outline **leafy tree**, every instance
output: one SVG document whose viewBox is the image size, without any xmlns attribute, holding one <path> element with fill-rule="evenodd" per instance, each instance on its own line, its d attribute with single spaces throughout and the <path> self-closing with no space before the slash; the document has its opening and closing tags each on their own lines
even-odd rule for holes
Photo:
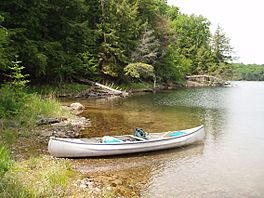
<svg viewBox="0 0 264 198">
<path fill-rule="evenodd" d="M 124 69 L 125 73 L 125 74 L 137 79 L 140 79 L 141 77 L 146 78 L 152 76 L 150 77 L 154 77 L 154 69 L 151 65 L 139 62 L 135 63 L 128 64 Z"/>
<path fill-rule="evenodd" d="M 178 16 L 176 20 L 172 21 L 172 28 L 174 28 L 177 47 L 179 48 L 179 53 L 185 57 L 185 58 L 190 60 L 192 63 L 191 73 L 198 73 L 198 70 L 201 59 L 206 59 L 208 57 L 203 57 L 201 51 L 205 51 L 203 50 L 209 48 L 207 47 L 209 43 L 210 37 L 211 36 L 209 27 L 210 23 L 208 20 L 201 16 L 197 16 L 193 15 L 189 16 L 182 14 Z M 200 51 L 199 58 L 200 59 L 197 59 L 199 50 Z M 203 60 L 201 61 L 204 62 Z"/>
</svg>

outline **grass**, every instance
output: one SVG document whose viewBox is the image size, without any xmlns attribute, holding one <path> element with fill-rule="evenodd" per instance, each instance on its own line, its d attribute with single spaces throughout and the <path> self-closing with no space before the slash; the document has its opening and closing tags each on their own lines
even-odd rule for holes
<svg viewBox="0 0 264 198">
<path fill-rule="evenodd" d="M 48 117 L 60 117 L 69 116 L 69 113 L 62 108 L 60 104 L 56 100 L 52 99 L 42 99 L 39 95 L 35 94 L 29 94 L 28 98 L 21 109 L 21 113 L 20 113 L 16 116 L 17 122 L 18 120 L 21 125 L 21 126 L 25 126 L 27 128 L 31 128 L 35 126 L 36 121 L 39 116 Z"/>
<path fill-rule="evenodd" d="M 153 83 L 139 82 L 137 83 L 131 83 L 119 85 L 121 86 L 119 87 L 125 90 L 129 90 L 133 89 L 131 90 L 147 89 L 152 89 L 153 87 Z"/>
<path fill-rule="evenodd" d="M 52 95 L 50 96 L 57 95 L 74 95 L 79 93 L 91 87 L 88 85 L 81 84 L 77 83 L 67 83 L 69 84 L 55 85 L 50 85 L 32 86 L 28 87 L 28 92 L 31 93 L 36 93 L 42 95 Z"/>
<path fill-rule="evenodd" d="M 0 177 L 2 177 L 5 173 L 6 172 L 9 170 L 12 165 L 12 162 L 9 150 L 8 150 L 4 144 L 0 142 Z"/>
<path fill-rule="evenodd" d="M 62 108 L 59 102 L 54 99 L 43 99 L 40 95 L 36 94 L 28 94 L 20 90 L 16 90 L 11 87 L 7 86 L 3 86 L 0 90 L 0 96 L 1 94 L 0 101 L 0 129 L 4 130 L 9 129 L 13 129 L 25 128 L 27 131 L 35 127 L 38 116 L 51 117 L 62 117 L 67 116 L 70 114 Z"/>
<path fill-rule="evenodd" d="M 16 162 L 10 170 L 5 173 L 4 177 L 2 177 L 0 187 L 0 197 L 60 197 L 67 196 L 71 187 L 71 181 L 75 179 L 79 175 L 73 171 L 71 167 L 71 163 L 68 161 L 63 159 L 55 160 L 48 159 L 37 157 L 39 158 L 30 158 L 22 162 Z"/>
<path fill-rule="evenodd" d="M 5 198 L 15 198 L 13 197 L 26 198 L 33 197 L 33 196 L 29 191 L 19 184 L 15 177 L 3 177 L 1 178 L 0 179 L 0 197 Z"/>
</svg>

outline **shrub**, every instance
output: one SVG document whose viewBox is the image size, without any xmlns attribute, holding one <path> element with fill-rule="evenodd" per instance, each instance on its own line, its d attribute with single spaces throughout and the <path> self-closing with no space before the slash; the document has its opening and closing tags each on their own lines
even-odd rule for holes
<svg viewBox="0 0 264 198">
<path fill-rule="evenodd" d="M 10 118 L 15 116 L 20 113 L 20 109 L 23 107 L 27 97 L 25 93 L 23 91 L 14 89 L 9 85 L 3 85 L 0 90 L 0 118 Z"/>
</svg>

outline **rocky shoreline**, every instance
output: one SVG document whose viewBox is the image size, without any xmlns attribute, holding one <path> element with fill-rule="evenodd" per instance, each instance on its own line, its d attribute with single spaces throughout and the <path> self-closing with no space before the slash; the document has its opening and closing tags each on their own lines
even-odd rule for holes
<svg viewBox="0 0 264 198">
<path fill-rule="evenodd" d="M 52 136 L 66 138 L 76 138 L 80 137 L 81 131 L 85 129 L 86 128 L 91 126 L 91 121 L 85 117 L 79 116 L 84 110 L 85 108 L 82 104 L 78 103 L 73 103 L 69 106 L 63 106 L 64 109 L 70 112 L 69 116 L 65 118 L 55 118 L 39 116 L 39 118 L 36 122 L 37 126 L 38 124 L 37 130 L 38 136 L 45 139 L 50 137 Z"/>
</svg>

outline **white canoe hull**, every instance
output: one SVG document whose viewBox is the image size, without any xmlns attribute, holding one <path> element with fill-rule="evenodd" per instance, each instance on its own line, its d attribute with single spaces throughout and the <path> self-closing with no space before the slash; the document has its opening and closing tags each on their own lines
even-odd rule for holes
<svg viewBox="0 0 264 198">
<path fill-rule="evenodd" d="M 104 156 L 115 155 L 135 153 L 161 150 L 179 147 L 191 144 L 195 142 L 203 140 L 204 136 L 204 128 L 202 124 L 201 126 L 190 129 L 183 130 L 187 134 L 177 137 L 170 137 L 160 136 L 159 138 L 134 142 L 130 142 L 106 143 L 92 143 L 88 142 L 81 138 L 80 139 L 74 138 L 61 138 L 51 137 L 48 146 L 48 150 L 50 154 L 56 157 L 81 157 Z M 157 134 L 166 134 L 164 133 L 154 133 Z"/>
</svg>

